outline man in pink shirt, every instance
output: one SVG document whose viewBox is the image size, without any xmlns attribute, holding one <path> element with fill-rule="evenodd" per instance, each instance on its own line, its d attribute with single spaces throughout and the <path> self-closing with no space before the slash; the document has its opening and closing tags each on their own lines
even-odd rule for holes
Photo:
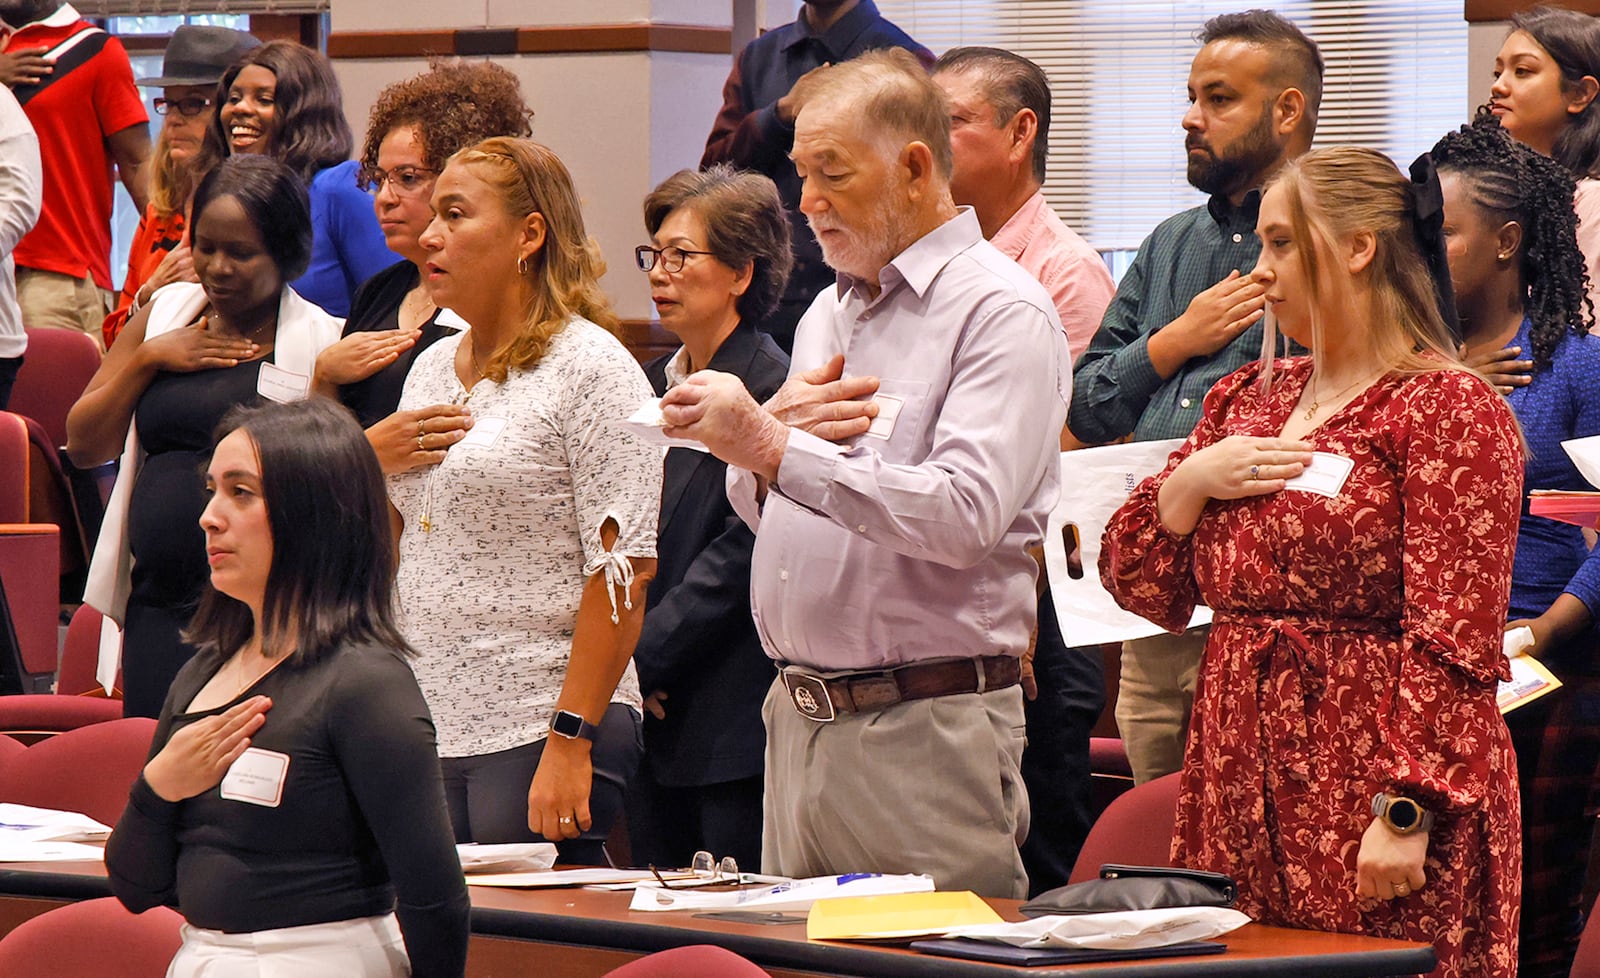
<svg viewBox="0 0 1600 978">
<path fill-rule="evenodd" d="M 981 46 L 951 49 L 933 66 L 934 77 L 951 107 L 954 166 L 951 189 L 956 204 L 973 207 L 986 240 L 1037 278 L 1053 297 L 1074 359 L 1088 347 L 1115 292 L 1115 284 L 1100 254 L 1058 218 L 1040 191 L 1046 172 L 1051 94 L 1045 74 L 1033 62 L 1006 51 Z"/>
<path fill-rule="evenodd" d="M 1040 191 L 1045 172 L 1051 94 L 1045 74 L 1035 63 L 1004 50 L 967 46 L 947 52 L 934 66 L 934 80 L 944 93 L 951 113 L 953 162 L 952 195 L 957 204 L 972 206 L 989 243 L 1043 283 L 1055 302 L 1074 359 L 1087 348 L 1116 289 L 1101 255 L 1056 216 Z M 1024 705 L 1028 740 L 1020 767 L 1032 804 L 1031 831 L 1020 851 L 1034 895 L 1066 883 L 1092 822 L 1089 736 L 1105 706 L 1105 681 L 1098 649 L 1069 648 L 1058 624 L 1048 588 L 1038 604 L 1038 628 L 1032 663 L 1034 681 Z"/>
</svg>

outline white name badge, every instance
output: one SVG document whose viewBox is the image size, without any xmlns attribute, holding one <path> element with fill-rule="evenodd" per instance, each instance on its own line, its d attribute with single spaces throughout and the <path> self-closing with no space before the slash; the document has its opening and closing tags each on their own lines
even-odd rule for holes
<svg viewBox="0 0 1600 978">
<path fill-rule="evenodd" d="M 1337 497 L 1353 468 L 1354 460 L 1331 453 L 1315 452 L 1310 466 L 1299 475 L 1286 481 L 1285 489 L 1305 491 L 1329 497 Z"/>
<path fill-rule="evenodd" d="M 275 809 L 280 804 L 290 759 L 288 754 L 252 747 L 246 750 L 230 767 L 220 786 L 220 797 Z"/>
<path fill-rule="evenodd" d="M 891 435 L 897 418 L 904 404 L 904 398 L 890 395 L 879 394 L 873 399 L 879 408 L 879 413 L 872 421 L 866 436 L 888 439 Z"/>
<path fill-rule="evenodd" d="M 286 403 L 303 399 L 309 394 L 310 384 L 310 376 L 293 373 L 270 362 L 263 362 L 260 367 L 258 382 L 258 395 L 279 403 Z"/>
<path fill-rule="evenodd" d="M 509 419 L 504 417 L 474 417 L 472 426 L 461 440 L 455 444 L 454 448 L 489 448 L 494 445 L 508 424 Z"/>
</svg>

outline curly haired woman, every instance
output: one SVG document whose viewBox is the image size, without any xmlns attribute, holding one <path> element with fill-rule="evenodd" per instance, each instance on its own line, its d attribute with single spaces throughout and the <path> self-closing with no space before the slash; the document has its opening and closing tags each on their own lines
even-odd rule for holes
<svg viewBox="0 0 1600 978">
<path fill-rule="evenodd" d="M 1471 126 L 1445 136 L 1432 150 L 1444 193 L 1449 262 L 1470 361 L 1481 363 L 1500 351 L 1511 357 L 1531 356 L 1528 382 L 1501 386 L 1529 442 L 1523 481 L 1528 489 L 1591 489 L 1559 445 L 1563 440 L 1600 434 L 1600 401 L 1593 394 L 1593 378 L 1600 375 L 1600 338 L 1588 334 L 1592 320 L 1584 308 L 1587 275 L 1575 232 L 1572 179 L 1560 164 L 1514 141 L 1486 114 Z M 1600 610 L 1600 550 L 1590 552 L 1578 527 L 1530 515 L 1524 496 L 1511 585 L 1508 629 L 1527 626 L 1536 640 L 1530 652 L 1559 674 L 1566 687 L 1507 715 L 1517 755 L 1523 812 L 1524 873 L 1520 975 L 1565 975 L 1575 952 L 1592 819 L 1587 817 L 1600 752 L 1600 682 L 1593 664 L 1596 612 Z"/>
</svg>

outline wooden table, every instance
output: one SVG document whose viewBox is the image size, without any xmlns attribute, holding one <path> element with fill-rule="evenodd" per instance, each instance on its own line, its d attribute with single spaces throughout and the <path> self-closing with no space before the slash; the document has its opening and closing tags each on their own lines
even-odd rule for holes
<svg viewBox="0 0 1600 978">
<path fill-rule="evenodd" d="M 686 944 L 715 943 L 753 960 L 777 978 L 812 978 L 823 975 L 880 978 L 1203 978 L 1271 976 L 1298 978 L 1377 978 L 1426 972 L 1436 963 L 1431 946 L 1371 938 L 1248 925 L 1219 939 L 1229 947 L 1223 955 L 1038 968 L 1015 968 L 923 955 L 899 947 L 806 941 L 804 924 L 754 925 L 699 918 L 684 912 L 651 913 L 627 911 L 630 894 L 578 889 L 527 890 L 469 887 L 473 908 L 468 974 L 472 978 L 519 978 L 533 974 L 573 978 L 595 978 L 641 955 Z M 102 865 L 95 863 L 0 864 L 0 933 L 61 903 L 109 894 Z M 1020 919 L 1017 901 L 990 901 L 1007 919 Z"/>
</svg>

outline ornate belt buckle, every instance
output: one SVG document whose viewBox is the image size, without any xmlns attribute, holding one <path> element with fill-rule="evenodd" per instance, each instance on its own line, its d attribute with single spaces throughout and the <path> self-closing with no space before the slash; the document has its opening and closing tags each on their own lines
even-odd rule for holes
<svg viewBox="0 0 1600 978">
<path fill-rule="evenodd" d="M 821 677 L 786 669 L 781 674 L 795 710 L 802 716 L 819 723 L 832 722 L 836 717 L 836 711 L 825 682 Z"/>
</svg>

